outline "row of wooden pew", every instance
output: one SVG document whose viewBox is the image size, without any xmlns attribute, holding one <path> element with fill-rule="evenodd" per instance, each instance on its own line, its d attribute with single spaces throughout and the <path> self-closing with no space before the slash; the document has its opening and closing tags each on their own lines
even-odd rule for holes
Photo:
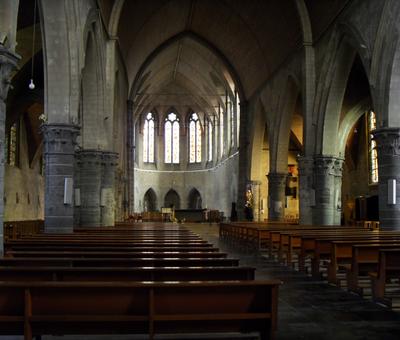
<svg viewBox="0 0 400 340">
<path fill-rule="evenodd" d="M 389 296 L 388 284 L 400 293 L 400 231 L 383 231 L 373 227 L 369 228 L 354 226 L 289 225 L 269 223 L 233 223 L 220 225 L 220 238 L 235 245 L 258 251 L 265 252 L 270 256 L 285 264 L 304 272 L 309 272 L 315 278 L 326 277 L 329 283 L 346 286 L 348 290 L 362 295 L 366 291 L 371 290 L 373 300 L 391 306 L 392 300 Z"/>
<path fill-rule="evenodd" d="M 169 333 L 175 334 L 188 333 L 258 333 L 261 339 L 273 339 L 277 323 L 278 280 L 262 281 L 254 280 L 255 268 L 239 266 L 239 261 L 231 258 L 183 226 L 168 224 L 142 224 L 124 225 L 117 228 L 100 228 L 78 229 L 72 234 L 35 234 L 10 240 L 5 245 L 5 256 L 0 259 L 0 335 L 24 334 L 25 340 L 47 334 L 143 334 L 151 340 L 156 334 Z"/>
</svg>

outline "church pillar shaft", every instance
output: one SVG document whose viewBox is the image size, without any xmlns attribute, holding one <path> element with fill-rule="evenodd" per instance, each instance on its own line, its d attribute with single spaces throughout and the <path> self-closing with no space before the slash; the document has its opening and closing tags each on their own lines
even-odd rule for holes
<svg viewBox="0 0 400 340">
<path fill-rule="evenodd" d="M 0 255 L 3 255 L 4 251 L 3 236 L 3 227 L 4 205 L 4 177 L 5 169 L 4 171 L 5 156 L 4 151 L 5 131 L 6 109 L 6 105 L 5 103 L 7 96 L 10 83 L 10 76 L 12 71 L 17 68 L 17 64 L 19 57 L 0 45 Z"/>
<path fill-rule="evenodd" d="M 313 211 L 313 223 L 320 225 L 331 225 L 340 224 L 341 212 L 341 189 L 342 175 L 343 159 L 332 156 L 321 156 L 315 156 L 314 168 L 315 204 Z"/>
<path fill-rule="evenodd" d="M 267 175 L 268 179 L 268 192 L 269 200 L 268 219 L 274 221 L 280 221 L 284 219 L 285 197 L 285 189 L 286 185 L 287 173 L 277 173 L 271 172 Z"/>
<path fill-rule="evenodd" d="M 103 152 L 102 171 L 101 199 L 101 226 L 115 226 L 115 171 L 117 164 L 118 154 L 113 152 Z"/>
<path fill-rule="evenodd" d="M 101 225 L 101 219 L 100 196 L 101 190 L 102 168 L 102 152 L 97 150 L 83 150 L 79 152 L 80 164 L 80 194 L 81 198 L 80 217 L 80 226 L 91 226 L 95 227 Z"/>
<path fill-rule="evenodd" d="M 64 233 L 73 232 L 74 218 L 74 207 L 71 198 L 73 193 L 65 194 L 69 181 L 74 181 L 74 174 L 75 152 L 76 139 L 79 133 L 79 127 L 69 124 L 47 124 L 42 126 L 44 146 L 45 166 L 45 233 Z"/>
<path fill-rule="evenodd" d="M 127 145 L 127 177 L 128 181 L 127 196 L 125 200 L 126 202 L 126 211 L 129 215 L 134 213 L 134 165 L 135 153 L 134 155 L 135 149 L 134 134 L 133 111 L 133 101 L 128 100 L 127 105 L 127 140 L 128 138 Z"/>
<path fill-rule="evenodd" d="M 246 191 L 249 180 L 249 142 L 247 130 L 249 128 L 247 127 L 249 116 L 249 106 L 248 102 L 240 102 L 240 124 L 239 141 L 239 145 L 238 176 L 238 191 L 237 206 L 238 220 L 244 220 L 245 218 Z"/>
<path fill-rule="evenodd" d="M 378 163 L 379 185 L 379 212 L 380 228 L 386 230 L 400 230 L 400 155 L 400 128 L 381 128 L 373 131 L 374 140 L 376 140 L 377 146 Z M 396 180 L 395 193 L 395 201 L 392 201 L 389 196 L 389 187 L 393 180 Z"/>
<path fill-rule="evenodd" d="M 299 224 L 312 224 L 312 205 L 314 204 L 314 200 L 312 188 L 313 184 L 313 175 L 314 161 L 313 157 L 298 157 L 299 187 Z"/>
</svg>

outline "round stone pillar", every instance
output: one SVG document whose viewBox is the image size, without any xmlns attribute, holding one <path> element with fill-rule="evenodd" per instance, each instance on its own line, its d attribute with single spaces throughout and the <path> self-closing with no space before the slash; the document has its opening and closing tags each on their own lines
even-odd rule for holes
<svg viewBox="0 0 400 340">
<path fill-rule="evenodd" d="M 314 161 L 313 157 L 305 157 L 299 156 L 297 159 L 298 163 L 299 189 L 299 224 L 312 224 L 312 207 L 315 203 L 315 199 L 313 187 L 313 177 Z"/>
<path fill-rule="evenodd" d="M 101 219 L 100 196 L 101 190 L 102 168 L 102 152 L 97 150 L 86 150 L 82 150 L 79 152 L 80 166 L 80 194 L 81 198 L 80 215 L 80 226 L 91 227 L 89 226 L 97 227 L 101 225 Z"/>
<path fill-rule="evenodd" d="M 285 189 L 286 185 L 287 173 L 281 173 L 271 172 L 267 175 L 268 181 L 268 199 L 269 204 L 268 215 L 268 219 L 272 221 L 281 221 L 284 219 L 285 199 Z"/>
<path fill-rule="evenodd" d="M 19 57 L 5 48 L 0 43 L 0 256 L 3 255 L 4 248 L 3 235 L 3 225 L 4 203 L 3 197 L 4 197 L 4 171 L 5 156 L 4 151 L 5 131 L 6 109 L 6 105 L 5 103 L 7 96 L 10 84 L 10 78 L 11 72 L 17 68 L 17 64 Z"/>
<path fill-rule="evenodd" d="M 314 178 L 315 196 L 315 205 L 313 211 L 313 223 L 320 225 L 331 225 L 340 224 L 341 203 L 341 171 L 343 163 L 343 159 L 332 156 L 327 156 L 321 155 L 315 157 L 314 168 L 315 180 Z"/>
<path fill-rule="evenodd" d="M 373 131 L 373 136 L 377 145 L 378 165 L 379 187 L 379 214 L 380 228 L 386 230 L 400 230 L 400 199 L 399 195 L 400 183 L 400 128 L 381 128 Z M 395 180 L 395 202 L 389 196 L 389 186 L 392 186 L 393 180 Z"/>
<path fill-rule="evenodd" d="M 115 226 L 115 170 L 118 163 L 118 153 L 110 152 L 103 152 L 102 159 L 102 173 L 101 196 L 101 226 Z"/>
<path fill-rule="evenodd" d="M 69 124 L 44 124 L 42 128 L 44 148 L 45 168 L 45 221 L 44 229 L 46 233 L 72 233 L 74 224 L 74 209 L 72 188 L 73 188 L 74 173 L 75 153 L 76 139 L 79 133 L 79 127 Z"/>
</svg>

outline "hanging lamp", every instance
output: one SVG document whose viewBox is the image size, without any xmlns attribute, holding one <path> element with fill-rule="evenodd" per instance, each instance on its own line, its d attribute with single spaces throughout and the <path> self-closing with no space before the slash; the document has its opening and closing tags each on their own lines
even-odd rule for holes
<svg viewBox="0 0 400 340">
<path fill-rule="evenodd" d="M 36 27 L 36 0 L 34 2 L 34 8 L 33 27 L 32 48 L 32 53 L 31 72 L 31 77 L 30 82 L 28 86 L 30 90 L 34 90 L 35 89 L 35 85 L 33 81 L 34 69 L 34 64 L 35 46 Z"/>
</svg>

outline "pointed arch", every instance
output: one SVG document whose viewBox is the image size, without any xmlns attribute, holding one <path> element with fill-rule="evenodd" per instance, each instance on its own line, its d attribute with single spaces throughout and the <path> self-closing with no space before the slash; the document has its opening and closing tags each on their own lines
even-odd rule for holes
<svg viewBox="0 0 400 340">
<path fill-rule="evenodd" d="M 188 209 L 202 209 L 202 198 L 200 193 L 196 188 L 192 188 L 189 193 L 188 198 Z"/>
<path fill-rule="evenodd" d="M 156 211 L 157 209 L 157 196 L 155 192 L 152 188 L 149 188 L 146 192 L 143 199 L 143 211 L 147 212 Z"/>
<path fill-rule="evenodd" d="M 178 193 L 173 189 L 170 189 L 165 196 L 164 201 L 164 207 L 173 207 L 176 209 L 180 209 L 180 197 Z"/>
</svg>

